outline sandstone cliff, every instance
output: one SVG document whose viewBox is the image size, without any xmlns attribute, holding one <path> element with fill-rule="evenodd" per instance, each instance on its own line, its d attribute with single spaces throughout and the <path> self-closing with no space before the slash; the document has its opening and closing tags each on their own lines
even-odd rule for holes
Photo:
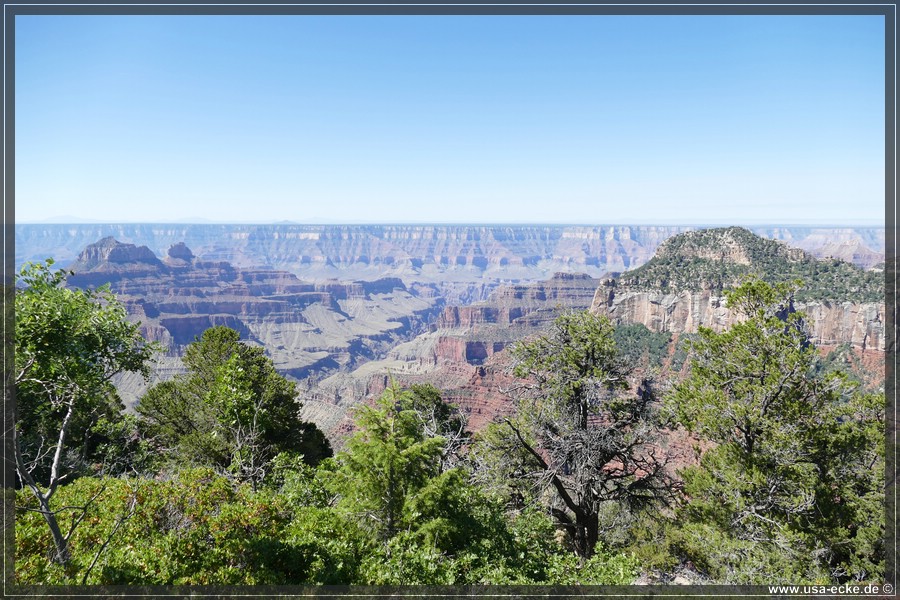
<svg viewBox="0 0 900 600">
<path fill-rule="evenodd" d="M 606 314 L 616 323 L 640 323 L 657 332 L 684 333 L 696 332 L 699 326 L 708 327 L 720 332 L 737 321 L 738 316 L 726 307 L 724 295 L 710 290 L 673 292 L 639 291 L 617 288 L 612 279 L 598 289 L 591 310 L 596 313 Z M 824 300 L 795 303 L 795 308 L 806 313 L 811 339 L 817 346 L 835 346 L 846 342 L 862 350 L 885 351 L 884 327 L 886 306 L 882 303 L 831 302 Z"/>
</svg>

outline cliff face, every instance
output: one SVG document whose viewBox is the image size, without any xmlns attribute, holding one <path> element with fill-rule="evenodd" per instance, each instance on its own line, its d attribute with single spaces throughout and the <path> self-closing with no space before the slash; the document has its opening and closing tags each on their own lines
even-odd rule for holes
<svg viewBox="0 0 900 600">
<path fill-rule="evenodd" d="M 515 382 L 508 370 L 509 357 L 505 350 L 517 341 L 540 332 L 563 310 L 584 310 L 589 307 L 600 281 L 583 274 L 558 273 L 548 280 L 530 284 L 500 286 L 484 301 L 468 306 L 447 306 L 429 331 L 392 349 L 384 359 L 369 362 L 352 371 L 329 377 L 306 390 L 303 417 L 314 422 L 333 437 L 338 437 L 349 430 L 351 419 L 348 411 L 357 403 L 374 401 L 393 378 L 398 384 L 431 383 L 441 389 L 445 400 L 457 404 L 468 417 L 470 427 L 477 430 L 497 416 L 513 410 L 509 399 L 499 390 L 510 388 Z"/>
<path fill-rule="evenodd" d="M 151 239 L 150 248 L 103 239 L 78 254 L 71 285 L 87 287 L 109 283 L 148 336 L 169 348 L 156 374 L 161 380 L 179 371 L 182 349 L 210 325 L 224 324 L 237 329 L 246 341 L 264 346 L 281 373 L 304 381 L 305 416 L 332 433 L 346 426 L 349 407 L 380 394 L 392 376 L 400 383 L 432 382 L 480 424 L 510 408 L 500 389 L 511 387 L 506 349 L 516 341 L 539 332 L 563 310 L 591 308 L 623 323 L 643 323 L 654 331 L 691 332 L 701 325 L 722 329 L 734 321 L 716 284 L 757 263 L 760 250 L 739 243 L 746 235 L 714 244 L 683 244 L 683 228 L 622 227 L 332 226 L 267 226 L 81 225 L 25 227 L 25 240 L 17 239 L 17 258 L 54 256 L 64 265 L 62 249 L 89 230 L 101 238 L 111 229 L 127 234 L 129 240 Z M 866 352 L 884 352 L 884 305 L 824 298 L 797 305 L 808 313 L 816 343 L 825 346 L 849 343 Z M 655 250 L 667 255 L 673 268 L 696 259 L 714 265 L 715 282 L 690 280 L 693 289 L 678 289 L 677 278 L 651 260 Z M 814 240 L 818 229 L 784 228 L 769 233 Z M 842 243 L 854 245 L 878 239 L 878 230 L 864 236 L 850 229 Z M 785 248 L 785 259 L 795 265 L 812 264 L 802 250 Z M 633 286 L 606 271 L 627 269 L 625 275 L 652 273 Z M 126 401 L 140 392 L 142 384 L 133 377 L 124 382 Z M 825 260 L 822 275 L 838 280 L 844 271 Z M 869 280 L 862 275 L 845 293 L 856 294 Z M 674 248 L 694 248 L 688 253 L 669 252 Z"/>
<path fill-rule="evenodd" d="M 827 228 L 801 227 L 765 227 L 750 229 L 756 234 L 766 238 L 777 240 L 810 253 L 819 258 L 833 258 L 845 261 L 865 269 L 869 269 L 885 260 L 884 250 L 886 241 L 884 228 L 841 228 L 837 227 Z"/>
<path fill-rule="evenodd" d="M 738 316 L 726 307 L 724 296 L 709 290 L 696 292 L 686 291 L 675 293 L 617 290 L 613 281 L 608 281 L 598 289 L 591 310 L 596 313 L 605 314 L 615 323 L 642 323 L 652 331 L 680 334 L 696 332 L 699 326 L 708 327 L 721 332 L 738 321 Z M 795 304 L 795 308 L 806 313 L 812 342 L 818 346 L 832 346 L 848 343 L 861 350 L 885 351 L 884 327 L 885 307 L 884 303 L 861 303 L 818 301 Z"/>
<path fill-rule="evenodd" d="M 529 284 L 499 286 L 487 300 L 467 306 L 448 306 L 441 314 L 435 326 L 439 329 L 456 329 L 469 330 L 482 326 L 497 326 L 492 329 L 521 326 L 533 328 L 546 323 L 549 315 L 560 309 L 584 309 L 590 306 L 599 281 L 585 274 L 556 273 L 550 280 Z"/>
</svg>

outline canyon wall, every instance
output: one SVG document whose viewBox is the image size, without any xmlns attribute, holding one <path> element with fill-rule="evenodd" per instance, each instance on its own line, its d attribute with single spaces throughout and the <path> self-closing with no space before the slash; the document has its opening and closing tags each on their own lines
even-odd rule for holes
<svg viewBox="0 0 900 600">
<path fill-rule="evenodd" d="M 351 371 L 336 373 L 314 384 L 309 381 L 304 393 L 303 418 L 314 422 L 336 442 L 351 428 L 353 407 L 362 402 L 373 402 L 393 379 L 400 385 L 430 383 L 441 389 L 443 399 L 457 405 L 468 418 L 470 427 L 480 429 L 497 416 L 509 413 L 513 407 L 501 389 L 513 388 L 516 383 L 509 370 L 509 354 L 505 351 L 515 342 L 540 332 L 564 310 L 584 310 L 589 308 L 600 281 L 583 274 L 557 273 L 547 281 L 499 286 L 486 300 L 466 306 L 446 306 L 427 332 L 394 347 L 385 358 L 368 362 Z"/>
<path fill-rule="evenodd" d="M 62 266 L 72 240 L 96 234 L 74 257 L 72 285 L 90 287 L 109 283 L 149 339 L 160 341 L 169 351 L 160 356 L 154 382 L 179 373 L 182 349 L 209 326 L 223 324 L 238 330 L 246 341 L 263 346 L 281 373 L 301 382 L 305 416 L 333 435 L 347 429 L 350 408 L 379 394 L 394 376 L 400 384 L 431 382 L 481 425 L 510 407 L 501 390 L 514 384 L 508 372 L 508 346 L 543 330 L 562 310 L 591 308 L 621 323 L 643 323 L 653 331 L 691 332 L 701 325 L 720 330 L 735 321 L 722 300 L 722 275 L 764 257 L 790 265 L 810 262 L 803 250 L 770 245 L 744 230 L 696 244 L 692 233 L 678 227 L 390 226 L 37 225 L 17 227 L 17 261 L 53 256 Z M 868 354 L 885 352 L 884 303 L 848 302 L 825 298 L 796 305 L 807 312 L 814 341 L 823 348 L 847 343 Z M 850 248 L 860 263 L 880 258 L 859 249 L 883 239 L 884 229 L 838 231 L 829 251 Z M 797 240 L 823 241 L 821 228 L 780 228 L 768 233 Z M 137 377 L 117 382 L 131 403 L 144 388 Z M 98 236 L 111 230 L 127 235 L 129 240 L 151 239 L 152 248 Z M 819 273 L 846 283 L 845 273 L 828 261 Z M 856 269 L 853 276 L 866 285 L 880 274 Z M 692 266 L 719 283 L 700 282 L 687 267 Z M 843 293 L 858 291 L 852 283 Z M 683 283 L 697 289 L 676 289 Z"/>
<path fill-rule="evenodd" d="M 60 264 L 75 260 L 84 247 L 108 236 L 139 247 L 144 246 L 160 257 L 174 244 L 185 243 L 201 260 L 227 262 L 236 267 L 266 267 L 291 272 L 304 278 L 377 279 L 387 276 L 403 277 L 407 280 L 448 282 L 490 279 L 501 281 L 540 281 L 559 271 L 587 273 L 595 277 L 635 268 L 650 259 L 661 242 L 679 233 L 698 228 L 691 226 L 599 226 L 473 225 L 341 225 L 83 224 L 16 224 L 16 267 L 27 261 L 37 261 L 53 256 Z M 819 256 L 835 256 L 867 268 L 884 260 L 885 228 L 787 227 L 763 226 L 750 229 L 759 236 L 780 240 Z"/>
<path fill-rule="evenodd" d="M 775 283 L 800 282 L 793 295 L 794 308 L 804 312 L 812 343 L 827 347 L 847 343 L 861 351 L 885 352 L 885 330 L 884 275 L 876 270 L 864 270 L 836 258 L 818 259 L 803 250 L 780 242 L 762 238 L 743 228 L 732 227 L 683 233 L 664 242 L 651 260 L 640 267 L 617 276 L 605 278 L 597 290 L 591 306 L 592 312 L 608 315 L 615 323 L 641 323 L 655 332 L 692 333 L 702 326 L 721 331 L 736 322 L 740 316 L 727 308 L 724 292 L 751 275 Z"/>
<path fill-rule="evenodd" d="M 799 248 L 761 238 L 742 228 L 724 228 L 705 232 L 686 232 L 663 243 L 650 261 L 640 268 L 601 279 L 570 273 L 558 273 L 544 282 L 498 286 L 487 300 L 464 306 L 446 305 L 429 332 L 394 348 L 385 359 L 369 362 L 355 370 L 331 376 L 308 389 L 304 416 L 338 437 L 349 430 L 353 405 L 374 401 L 392 378 L 400 385 L 428 382 L 442 389 L 445 399 L 457 403 L 476 429 L 513 408 L 504 390 L 514 389 L 517 383 L 510 373 L 511 358 L 507 350 L 515 342 L 542 332 L 563 309 L 587 309 L 607 315 L 617 324 L 642 324 L 652 331 L 676 334 L 695 333 L 700 325 L 720 331 L 736 322 L 737 316 L 725 306 L 724 291 L 745 276 L 762 270 L 779 280 L 793 280 L 795 275 L 816 275 L 823 280 L 811 280 L 805 291 L 815 299 L 795 303 L 795 308 L 806 312 L 811 338 L 824 355 L 838 346 L 848 345 L 863 369 L 858 372 L 869 382 L 883 381 L 885 303 L 845 300 L 841 297 L 883 297 L 882 275 L 830 259 L 818 261 Z M 671 350 L 662 367 L 667 375 L 678 377 L 681 367 L 670 370 L 673 354 Z"/>
<path fill-rule="evenodd" d="M 692 333 L 702 326 L 721 331 L 735 323 L 740 317 L 726 307 L 724 296 L 712 290 L 671 292 L 616 290 L 615 280 L 607 280 L 597 291 L 591 307 L 592 312 L 607 315 L 615 323 L 640 323 L 657 332 Z M 795 308 L 807 314 L 807 324 L 812 342 L 818 346 L 835 346 L 846 342 L 861 350 L 885 351 L 885 303 L 866 303 L 813 301 L 796 303 Z"/>
</svg>

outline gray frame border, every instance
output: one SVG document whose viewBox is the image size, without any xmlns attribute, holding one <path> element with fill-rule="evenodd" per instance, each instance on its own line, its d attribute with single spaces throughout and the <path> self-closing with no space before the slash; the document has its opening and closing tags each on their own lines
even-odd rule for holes
<svg viewBox="0 0 900 600">
<path fill-rule="evenodd" d="M 851 3 L 839 0 L 824 0 L 820 2 L 726 2 L 707 0 L 688 3 L 672 0 L 642 3 L 572 1 L 564 3 L 487 3 L 415 2 L 387 3 L 365 0 L 350 3 L 324 2 L 297 4 L 287 0 L 256 4 L 241 2 L 218 3 L 213 0 L 124 4 L 111 0 L 82 3 L 64 0 L 55 2 L 3 2 L 4 57 L 3 98 L 3 236 L 3 461 L 3 597 L 30 596 L 55 597 L 277 597 L 348 597 L 352 598 L 417 597 L 467 598 L 476 596 L 528 598 L 629 596 L 652 597 L 721 597 L 748 596 L 773 597 L 766 586 L 694 586 L 564 587 L 550 586 L 372 587 L 344 586 L 236 587 L 223 586 L 159 587 L 117 586 L 20 586 L 13 583 L 15 473 L 10 448 L 15 403 L 11 375 L 14 371 L 13 334 L 15 183 L 15 16 L 49 14 L 97 15 L 108 14 L 139 15 L 343 15 L 673 15 L 819 15 L 823 14 L 878 15 L 885 16 L 885 234 L 886 321 L 885 325 L 886 465 L 886 582 L 894 586 L 892 593 L 874 595 L 892 597 L 897 594 L 897 426 L 896 371 L 897 303 L 896 124 L 897 4 L 893 2 Z M 787 598 L 796 594 L 778 594 Z"/>
</svg>

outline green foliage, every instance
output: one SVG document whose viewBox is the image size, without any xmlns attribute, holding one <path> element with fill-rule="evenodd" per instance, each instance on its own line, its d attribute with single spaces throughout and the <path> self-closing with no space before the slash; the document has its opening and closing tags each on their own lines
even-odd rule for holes
<svg viewBox="0 0 900 600">
<path fill-rule="evenodd" d="M 356 431 L 336 458 L 318 428 L 299 419 L 295 386 L 279 375 L 261 349 L 242 344 L 232 329 L 214 327 L 188 347 L 184 361 L 189 373 L 151 388 L 139 404 L 140 419 L 124 414 L 108 378 L 123 369 L 144 372 L 151 350 L 109 291 L 66 290 L 64 272 L 51 272 L 51 262 L 22 270 L 16 327 L 17 465 L 24 488 L 16 492 L 16 582 L 26 584 L 252 585 L 257 584 L 503 584 L 614 585 L 631 583 L 640 571 L 669 573 L 686 564 L 709 582 L 738 583 L 880 581 L 884 576 L 884 392 L 867 390 L 845 372 L 855 358 L 844 347 L 823 361 L 808 341 L 802 314 L 792 310 L 802 292 L 793 281 L 750 279 L 724 294 L 745 319 L 721 334 L 708 329 L 680 337 L 671 366 L 689 365 L 689 374 L 666 398 L 664 416 L 683 425 L 704 441 L 699 463 L 682 471 L 683 496 L 674 513 L 664 508 L 672 492 L 658 436 L 661 421 L 651 381 L 642 380 L 634 393 L 630 365 L 662 363 L 670 338 L 637 325 L 614 328 L 606 318 L 583 313 L 566 313 L 543 335 L 514 347 L 515 373 L 521 379 L 515 415 L 470 437 L 464 416 L 432 386 L 390 387 L 375 404 L 356 410 Z M 46 449 L 61 438 L 60 459 Z"/>
<path fill-rule="evenodd" d="M 673 522 L 670 515 L 644 513 L 630 525 L 627 531 L 630 537 L 628 544 L 624 546 L 631 554 L 640 566 L 643 573 L 658 575 L 674 573 L 679 564 L 679 553 L 672 548 L 673 541 L 676 537 L 678 531 Z"/>
<path fill-rule="evenodd" d="M 402 530 L 413 525 L 414 518 L 411 505 L 441 473 L 441 458 L 445 441 L 442 437 L 427 437 L 422 430 L 417 412 L 402 407 L 411 400 L 401 398 L 411 393 L 392 387 L 387 389 L 374 407 L 362 406 L 356 412 L 356 424 L 359 430 L 346 444 L 346 450 L 336 457 L 337 468 L 332 481 L 333 490 L 341 496 L 337 506 L 339 511 L 355 519 L 384 543 Z"/>
<path fill-rule="evenodd" d="M 172 459 L 181 463 L 210 466 L 240 481 L 261 483 L 270 467 L 270 461 L 279 453 L 302 455 L 311 465 L 330 455 L 330 445 L 322 432 L 312 424 L 300 419 L 295 385 L 277 373 L 262 349 L 241 343 L 237 332 L 225 327 L 212 327 L 186 349 L 184 361 L 189 373 L 152 387 L 135 408 L 143 418 L 147 432 Z"/>
<path fill-rule="evenodd" d="M 413 384 L 408 388 L 407 393 L 396 396 L 401 410 L 412 410 L 419 416 L 423 433 L 430 436 L 439 435 L 445 438 L 465 431 L 465 419 L 458 411 L 456 406 L 443 401 L 440 390 L 430 384 Z"/>
<path fill-rule="evenodd" d="M 285 541 L 295 548 L 302 557 L 303 578 L 293 582 L 329 585 L 343 585 L 363 583 L 360 573 L 361 565 L 365 558 L 373 553 L 378 544 L 360 528 L 356 522 L 343 516 L 330 507 L 298 507 L 287 531 Z"/>
<path fill-rule="evenodd" d="M 681 333 L 678 337 L 670 365 L 671 372 L 680 372 L 688 358 L 691 341 L 697 336 L 695 334 L 685 333 Z"/>
<path fill-rule="evenodd" d="M 817 368 L 821 374 L 834 372 L 841 373 L 847 378 L 848 382 L 872 392 L 883 391 L 884 387 L 884 380 L 882 375 L 866 366 L 859 351 L 854 349 L 850 343 L 842 343 L 829 352 L 818 364 Z"/>
<path fill-rule="evenodd" d="M 644 325 L 639 323 L 617 325 L 613 334 L 618 353 L 626 364 L 638 366 L 660 367 L 667 354 L 671 336 L 669 332 L 656 333 L 651 331 Z"/>
<path fill-rule="evenodd" d="M 470 434 L 466 428 L 467 420 L 455 405 L 447 403 L 442 399 L 440 390 L 430 384 L 413 384 L 405 392 L 397 396 L 397 407 L 402 411 L 412 411 L 419 422 L 419 430 L 424 437 L 441 437 L 444 441 L 441 462 L 442 470 L 458 465 L 463 461 L 462 450 L 470 442 Z"/>
<path fill-rule="evenodd" d="M 325 483 L 338 495 L 334 518 L 350 520 L 355 526 L 347 529 L 363 533 L 371 544 L 349 543 L 342 537 L 338 548 L 317 549 L 323 565 L 336 563 L 356 569 L 357 583 L 385 585 L 432 584 L 567 582 L 617 583 L 634 578 L 634 563 L 622 556 L 602 553 L 585 562 L 557 543 L 555 527 L 545 515 L 539 522 L 540 529 L 529 529 L 529 519 L 521 518 L 513 527 L 504 513 L 504 503 L 472 484 L 462 467 L 446 468 L 441 459 L 448 438 L 432 435 L 442 427 L 433 427 L 423 415 L 437 415 L 439 396 L 434 389 L 401 390 L 391 386 L 373 407 L 360 407 L 355 418 L 359 430 L 335 459 Z M 462 427 L 450 411 L 435 421 L 451 425 L 444 430 L 457 431 Z"/>
<path fill-rule="evenodd" d="M 801 279 L 807 282 L 807 287 L 798 291 L 796 299 L 802 302 L 814 300 L 869 302 L 883 302 L 885 296 L 884 277 L 882 273 L 862 270 L 849 263 L 835 259 L 819 259 L 775 241 L 762 238 L 743 228 L 731 227 L 688 232 L 669 238 L 652 259 L 640 267 L 621 275 L 619 284 L 635 290 L 660 290 L 671 293 L 683 291 L 699 291 L 705 287 L 720 291 L 734 286 L 749 275 L 755 275 L 770 283 L 781 283 Z M 741 255 L 741 260 L 734 260 L 733 254 Z"/>
<path fill-rule="evenodd" d="M 152 443 L 141 435 L 138 419 L 134 414 L 120 413 L 112 418 L 107 416 L 101 417 L 91 428 L 87 436 L 89 443 L 86 454 L 94 459 L 93 470 L 100 474 L 116 475 L 129 474 L 149 475 L 155 473 L 159 465 L 159 457 L 155 452 Z"/>
<path fill-rule="evenodd" d="M 525 438 L 525 445 L 520 441 L 513 428 L 506 423 L 491 423 L 475 434 L 468 455 L 474 469 L 473 477 L 480 487 L 490 494 L 501 498 L 505 498 L 513 509 L 523 509 L 525 499 L 533 496 L 534 482 L 529 474 L 540 471 L 541 465 L 526 448 L 526 444 L 534 448 L 537 444 L 527 427 L 517 419 L 512 419 L 513 423 Z"/>
<path fill-rule="evenodd" d="M 559 543 L 553 521 L 544 514 L 530 509 L 504 519 L 499 504 L 480 498 L 480 517 L 497 525 L 492 534 L 477 536 L 456 553 L 441 552 L 432 545 L 422 543 L 415 535 L 404 532 L 391 539 L 387 545 L 377 547 L 361 564 L 360 583 L 379 585 L 429 584 L 434 585 L 526 585 L 530 584 L 591 585 L 619 585 L 631 583 L 636 575 L 638 565 L 633 557 L 609 552 L 599 547 L 590 559 L 584 560 Z"/>
<path fill-rule="evenodd" d="M 16 398 L 12 445 L 18 483 L 30 491 L 47 526 L 55 548 L 52 560 L 63 569 L 70 569 L 69 539 L 81 520 L 75 516 L 67 532 L 63 531 L 50 502 L 60 485 L 84 473 L 120 472 L 130 467 L 140 449 L 123 442 L 123 433 L 132 423 L 122 421 L 122 405 L 110 380 L 117 374 L 126 371 L 148 375 L 148 362 L 155 348 L 145 343 L 136 324 L 129 322 L 124 308 L 105 287 L 95 291 L 66 289 L 63 285 L 70 272 L 52 270 L 53 261 L 49 259 L 43 264 L 26 264 L 17 276 L 16 304 L 14 375 L 6 381 L 15 385 Z"/>
<path fill-rule="evenodd" d="M 482 575 L 484 583 L 507 584 L 599 585 L 623 585 L 632 583 L 637 574 L 638 564 L 632 556 L 608 551 L 600 543 L 595 547 L 593 555 L 588 559 L 580 557 L 565 543 L 557 524 L 545 511 L 530 506 L 513 515 L 509 526 L 513 537 L 513 544 L 506 554 L 497 557 Z"/>
<path fill-rule="evenodd" d="M 517 377 L 531 377 L 536 379 L 550 402 L 556 400 L 567 406 L 579 402 L 579 395 L 584 394 L 592 381 L 600 382 L 605 388 L 618 389 L 628 388 L 625 376 L 627 371 L 616 346 L 613 326 L 605 316 L 596 316 L 586 311 L 565 313 L 555 320 L 548 335 L 541 336 L 529 342 L 514 345 L 513 353 L 517 361 L 514 372 Z"/>
<path fill-rule="evenodd" d="M 138 325 L 128 321 L 125 309 L 105 287 L 94 290 L 66 289 L 64 285 L 69 272 L 52 270 L 53 261 L 49 259 L 44 263 L 24 265 L 18 276 L 15 300 L 15 376 L 18 442 L 32 477 L 41 485 L 49 485 L 54 452 L 47 452 L 59 438 L 62 424 L 67 428 L 62 455 L 56 471 L 71 474 L 113 470 L 96 451 L 106 430 L 120 421 L 122 405 L 110 380 L 115 374 L 126 371 L 148 374 L 148 363 L 155 348 L 141 337 Z"/>
<path fill-rule="evenodd" d="M 676 546 L 715 580 L 730 583 L 757 583 L 813 581 L 877 580 L 884 572 L 882 550 L 878 542 L 883 536 L 883 443 L 880 436 L 884 397 L 857 393 L 840 372 L 822 372 L 815 348 L 807 342 L 802 314 L 789 311 L 793 289 L 789 284 L 772 285 L 752 278 L 727 295 L 730 305 L 748 317 L 722 334 L 703 328 L 691 345 L 692 360 L 690 376 L 676 387 L 667 404 L 683 425 L 716 445 L 704 454 L 699 465 L 682 471 L 688 503 L 678 515 L 682 525 Z"/>
<path fill-rule="evenodd" d="M 298 506 L 323 508 L 330 505 L 335 496 L 327 490 L 326 480 L 331 477 L 333 470 L 333 463 L 331 458 L 325 459 L 319 463 L 318 468 L 314 468 L 304 461 L 303 456 L 290 453 L 281 453 L 272 458 L 265 482 L 269 487 L 278 491 L 291 505 Z"/>
<path fill-rule="evenodd" d="M 63 584 L 67 583 L 152 585 L 279 584 L 302 580 L 306 558 L 301 549 L 287 543 L 285 530 L 291 514 L 285 501 L 270 491 L 253 491 L 247 486 L 233 487 L 231 482 L 206 470 L 184 471 L 171 481 L 84 477 L 59 490 L 59 503 L 66 506 L 88 506 L 84 520 L 71 539 L 72 560 L 67 569 L 46 560 L 53 541 L 41 526 L 38 514 L 24 510 L 35 502 L 20 492 L 16 529 L 16 574 L 18 582 L 24 584 Z M 96 556 L 97 564 L 87 572 Z M 97 552 L 104 543 L 106 547 L 102 553 Z M 128 514 L 133 501 L 133 514 Z"/>
</svg>

